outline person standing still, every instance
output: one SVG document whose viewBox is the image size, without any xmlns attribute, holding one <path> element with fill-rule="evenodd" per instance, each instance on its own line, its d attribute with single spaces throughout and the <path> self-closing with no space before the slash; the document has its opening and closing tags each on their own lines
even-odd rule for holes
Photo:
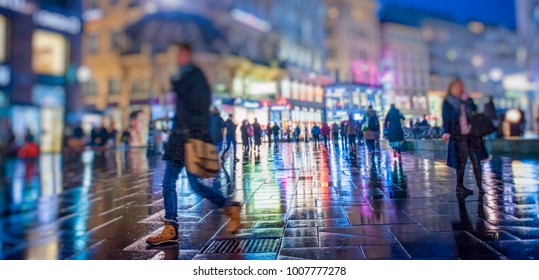
<svg viewBox="0 0 539 280">
<path fill-rule="evenodd" d="M 210 122 L 209 129 L 210 135 L 214 144 L 216 145 L 219 153 L 220 153 L 223 147 L 224 130 L 225 126 L 225 122 L 221 116 L 219 111 L 218 109 L 214 107 L 211 112 L 210 117 Z"/>
<path fill-rule="evenodd" d="M 230 114 L 228 119 L 225 123 L 226 135 L 226 147 L 222 154 L 221 155 L 221 161 L 224 161 L 226 153 L 228 152 L 231 146 L 233 146 L 233 157 L 235 162 L 240 161 L 237 157 L 237 151 L 236 130 L 237 126 L 232 120 L 234 115 Z"/>
<path fill-rule="evenodd" d="M 341 140 L 342 144 L 344 145 L 343 148 L 347 145 L 348 141 L 348 138 L 346 126 L 347 125 L 346 122 L 341 122 L 340 126 L 340 130 Z"/>
<path fill-rule="evenodd" d="M 327 146 L 329 141 L 329 137 L 331 132 L 331 129 L 327 123 L 324 123 L 321 129 L 322 136 L 324 141 L 324 145 Z"/>
<path fill-rule="evenodd" d="M 295 129 L 295 132 L 294 132 L 296 140 L 296 143 L 299 143 L 300 141 L 301 130 L 298 124 Z"/>
<path fill-rule="evenodd" d="M 473 194 L 473 191 L 464 186 L 464 180 L 466 165 L 469 158 L 471 160 L 477 186 L 480 193 L 484 193 L 482 185 L 482 173 L 481 160 L 488 159 L 488 153 L 486 149 L 482 138 L 471 136 L 471 130 L 470 119 L 473 114 L 477 112 L 477 107 L 473 100 L 465 93 L 463 83 L 457 79 L 450 83 L 447 95 L 443 103 L 442 111 L 444 132 L 442 139 L 448 143 L 447 165 L 457 170 L 457 181 L 456 190 L 457 194 L 466 196 Z"/>
<path fill-rule="evenodd" d="M 354 152 L 357 146 L 356 141 L 357 132 L 356 127 L 356 123 L 352 115 L 350 115 L 346 126 L 348 139 L 349 145 L 351 150 Z"/>
<path fill-rule="evenodd" d="M 488 102 L 484 105 L 484 113 L 485 117 L 489 119 L 493 124 L 493 125 L 497 127 L 498 125 L 498 119 L 495 105 L 493 101 L 493 97 L 491 95 Z M 488 134 L 487 139 L 492 140 L 496 138 L 496 133 L 493 133 L 489 135 Z"/>
<path fill-rule="evenodd" d="M 271 125 L 269 122 L 267 126 L 266 125 L 266 129 L 265 131 L 268 138 L 268 144 L 269 142 L 268 146 L 271 146 L 272 144 L 272 138 L 273 132 L 271 126 Z"/>
<path fill-rule="evenodd" d="M 316 146 L 318 146 L 320 138 L 321 131 L 320 127 L 315 124 L 317 123 L 315 123 L 311 130 L 311 133 Z"/>
<path fill-rule="evenodd" d="M 402 123 L 405 119 L 404 117 L 398 109 L 396 109 L 395 105 L 391 105 L 390 109 L 385 118 L 384 127 L 387 131 L 387 138 L 391 147 L 393 150 L 394 157 L 401 156 L 401 147 L 404 141 L 404 133 Z"/>
<path fill-rule="evenodd" d="M 209 125 L 209 111 L 211 100 L 211 92 L 206 79 L 202 71 L 192 63 L 192 49 L 190 45 L 181 43 L 176 45 L 178 49 L 178 73 L 171 78 L 171 90 L 177 94 L 177 109 L 171 134 L 165 149 L 164 158 L 166 165 L 163 181 L 163 193 L 165 208 L 165 220 L 163 230 L 156 235 L 147 238 L 146 242 L 152 246 L 169 243 L 178 243 L 179 239 L 178 228 L 178 198 L 176 186 L 179 175 L 185 164 L 184 151 L 186 142 L 189 137 L 200 139 L 207 142 L 211 141 L 208 131 Z M 240 212 L 241 204 L 232 201 L 224 197 L 220 191 L 205 186 L 199 182 L 197 177 L 186 170 L 189 185 L 196 194 L 209 200 L 220 208 L 224 208 L 224 212 L 230 219 L 227 232 L 236 233 L 240 225 Z M 189 130 L 189 136 L 185 134 Z"/>
<path fill-rule="evenodd" d="M 364 133 L 364 137 L 367 147 L 367 148 L 370 153 L 371 160 L 374 161 L 374 154 L 376 146 L 376 142 L 380 137 L 380 128 L 379 119 L 377 115 L 372 106 L 368 107 L 366 119 L 367 128 Z"/>
<path fill-rule="evenodd" d="M 248 145 L 250 144 L 249 141 L 248 128 L 249 124 L 247 120 L 244 120 L 240 128 L 242 143 L 244 152 L 249 150 L 250 146 Z"/>
<path fill-rule="evenodd" d="M 277 124 L 277 122 L 275 122 L 273 128 L 272 127 L 273 132 L 274 142 L 275 142 L 275 146 L 278 146 L 280 138 L 279 135 L 280 131 L 280 127 Z"/>
<path fill-rule="evenodd" d="M 333 140 L 335 145 L 338 145 L 339 133 L 339 125 L 337 123 L 333 123 L 332 127 L 331 128 Z"/>
<path fill-rule="evenodd" d="M 262 129 L 256 117 L 252 126 L 253 127 L 254 139 L 254 144 L 258 152 L 259 150 L 260 152 L 260 147 L 262 143 Z"/>
</svg>

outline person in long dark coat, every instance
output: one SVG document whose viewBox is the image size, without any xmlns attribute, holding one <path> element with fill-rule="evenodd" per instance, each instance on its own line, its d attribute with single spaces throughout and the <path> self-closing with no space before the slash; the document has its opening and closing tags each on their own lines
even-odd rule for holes
<svg viewBox="0 0 539 280">
<path fill-rule="evenodd" d="M 252 126 L 253 126 L 254 134 L 254 143 L 255 147 L 259 150 L 262 143 L 262 129 L 256 118 L 255 119 L 255 120 Z"/>
<path fill-rule="evenodd" d="M 166 165 L 162 183 L 165 213 L 165 223 L 162 231 L 147 238 L 146 242 L 151 245 L 158 245 L 179 242 L 178 223 L 178 208 L 177 181 L 182 170 L 185 165 L 185 144 L 189 138 L 199 139 L 211 144 L 211 138 L 208 132 L 209 124 L 209 112 L 211 101 L 211 90 L 202 70 L 195 66 L 192 62 L 192 48 L 186 44 L 177 44 L 178 51 L 177 53 L 178 73 L 171 78 L 171 90 L 177 94 L 177 110 L 170 136 L 165 148 L 164 160 L 166 160 Z M 206 186 L 200 183 L 195 175 L 186 170 L 189 185 L 196 194 L 207 199 L 220 208 L 224 208 L 224 213 L 231 218 L 227 228 L 230 233 L 236 233 L 240 225 L 240 211 L 241 205 L 224 196 L 221 191 Z"/>
<path fill-rule="evenodd" d="M 445 133 L 442 137 L 444 141 L 448 141 L 448 148 L 447 165 L 457 170 L 457 183 L 456 190 L 458 194 L 466 195 L 473 194 L 473 191 L 464 186 L 464 180 L 465 170 L 468 158 L 471 160 L 478 188 L 480 193 L 484 192 L 482 185 L 482 177 L 481 160 L 487 159 L 488 155 L 482 138 L 475 137 L 470 134 L 471 130 L 470 119 L 475 112 L 477 112 L 477 107 L 473 100 L 465 93 L 463 83 L 457 79 L 450 84 L 447 96 L 443 103 L 443 124 Z"/>
<path fill-rule="evenodd" d="M 245 151 L 249 150 L 250 146 L 249 140 L 248 129 L 249 124 L 247 120 L 244 120 L 240 128 L 241 135 L 243 147 L 244 152 Z"/>
<path fill-rule="evenodd" d="M 404 133 L 402 123 L 405 119 L 404 117 L 398 109 L 396 109 L 395 105 L 391 105 L 391 107 L 386 116 L 384 124 L 384 127 L 387 131 L 387 138 L 394 152 L 394 156 L 401 153 L 401 146 L 404 140 Z"/>
</svg>

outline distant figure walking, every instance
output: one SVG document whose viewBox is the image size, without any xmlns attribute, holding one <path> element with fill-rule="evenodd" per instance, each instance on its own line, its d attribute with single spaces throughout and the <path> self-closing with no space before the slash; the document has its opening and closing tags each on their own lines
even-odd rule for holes
<svg viewBox="0 0 539 280">
<path fill-rule="evenodd" d="M 466 165 L 469 158 L 471 160 L 476 182 L 480 193 L 484 192 L 482 185 L 482 175 L 481 160 L 488 159 L 488 153 L 486 149 L 482 138 L 476 137 L 471 134 L 472 129 L 470 123 L 471 118 L 476 111 L 477 113 L 477 107 L 473 100 L 465 93 L 463 83 L 457 79 L 450 83 L 447 95 L 443 103 L 443 123 L 445 132 L 442 137 L 444 141 L 448 141 L 448 148 L 447 165 L 457 170 L 457 181 L 456 192 L 461 195 L 470 195 L 474 192 L 464 186 L 464 180 Z"/>
<path fill-rule="evenodd" d="M 393 149 L 394 157 L 401 156 L 401 147 L 404 141 L 404 133 L 402 123 L 405 119 L 404 117 L 398 109 L 396 109 L 395 105 L 391 105 L 390 109 L 386 116 L 384 124 L 384 129 L 387 130 L 387 138 L 392 149 Z"/>
</svg>

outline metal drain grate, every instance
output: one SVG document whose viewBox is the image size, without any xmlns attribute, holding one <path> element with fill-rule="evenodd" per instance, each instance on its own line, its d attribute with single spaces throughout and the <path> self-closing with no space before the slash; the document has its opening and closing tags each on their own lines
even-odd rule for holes
<svg viewBox="0 0 539 280">
<path fill-rule="evenodd" d="M 251 239 L 215 239 L 200 252 L 203 254 L 235 254 L 258 253 L 274 253 L 278 250 L 280 243 L 280 238 L 255 238 Z"/>
</svg>

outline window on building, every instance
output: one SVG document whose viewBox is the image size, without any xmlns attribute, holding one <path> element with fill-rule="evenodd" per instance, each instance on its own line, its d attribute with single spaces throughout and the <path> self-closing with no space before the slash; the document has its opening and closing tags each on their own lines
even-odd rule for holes
<svg viewBox="0 0 539 280">
<path fill-rule="evenodd" d="M 98 85 L 96 81 L 92 80 L 91 80 L 88 82 L 83 84 L 83 93 L 88 96 L 93 96 L 97 95 L 98 91 Z"/>
<path fill-rule="evenodd" d="M 110 40 L 111 48 L 112 50 L 116 51 L 120 50 L 121 46 L 121 32 L 117 30 L 113 30 L 110 35 L 111 36 Z"/>
<path fill-rule="evenodd" d="M 99 52 L 99 35 L 97 34 L 89 34 L 87 37 L 87 52 L 90 54 L 95 54 Z"/>
<path fill-rule="evenodd" d="M 111 80 L 110 78 L 108 85 L 108 89 L 109 95 L 118 95 L 120 92 L 120 80 L 116 78 L 112 78 Z"/>
<path fill-rule="evenodd" d="M 32 45 L 32 68 L 35 73 L 44 75 L 61 76 L 65 74 L 67 67 L 68 47 L 68 42 L 66 38 L 60 34 L 41 30 L 37 30 L 33 32 Z"/>
<path fill-rule="evenodd" d="M 144 93 L 148 91 L 147 86 L 148 85 L 147 81 L 142 80 L 138 80 L 134 82 L 131 89 L 132 93 Z"/>
</svg>

